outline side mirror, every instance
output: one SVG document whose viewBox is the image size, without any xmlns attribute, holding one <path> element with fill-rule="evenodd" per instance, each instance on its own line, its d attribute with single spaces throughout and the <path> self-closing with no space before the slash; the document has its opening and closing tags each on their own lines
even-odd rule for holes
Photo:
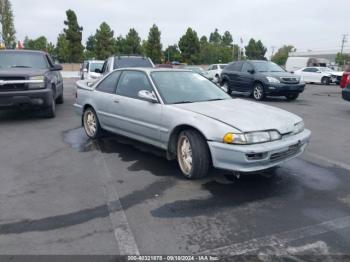
<svg viewBox="0 0 350 262">
<path fill-rule="evenodd" d="M 102 71 L 102 70 L 97 68 L 95 69 L 95 73 L 100 73 L 101 75 Z"/>
<path fill-rule="evenodd" d="M 294 71 L 289 72 L 292 74 L 294 74 Z"/>
<path fill-rule="evenodd" d="M 138 97 L 146 101 L 153 103 L 158 103 L 158 99 L 157 98 L 153 92 L 150 92 L 146 90 L 140 90 L 138 93 Z"/>
<path fill-rule="evenodd" d="M 255 72 L 255 70 L 253 69 L 249 69 L 247 72 L 251 74 L 254 74 Z"/>
<path fill-rule="evenodd" d="M 62 66 L 58 64 L 54 64 L 52 68 L 51 66 L 51 71 L 59 71 L 63 69 L 63 67 Z"/>
</svg>

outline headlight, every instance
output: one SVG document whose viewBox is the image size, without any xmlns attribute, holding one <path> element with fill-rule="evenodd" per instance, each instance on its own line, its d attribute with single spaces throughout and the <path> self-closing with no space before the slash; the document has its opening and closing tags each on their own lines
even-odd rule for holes
<svg viewBox="0 0 350 262">
<path fill-rule="evenodd" d="M 270 76 L 266 77 L 269 82 L 272 83 L 280 83 L 280 82 L 277 78 L 273 77 L 268 77 Z"/>
<path fill-rule="evenodd" d="M 281 135 L 278 131 L 272 130 L 274 131 L 265 131 L 253 132 L 237 134 L 235 133 L 228 133 L 224 136 L 223 141 L 224 143 L 235 144 L 242 144 L 240 145 L 248 144 L 252 144 L 268 142 L 277 140 L 281 139 Z"/>
<path fill-rule="evenodd" d="M 38 89 L 45 88 L 45 83 L 44 79 L 45 80 L 44 76 L 34 76 L 29 78 L 30 83 L 28 84 L 28 88 L 31 89 Z"/>
<path fill-rule="evenodd" d="M 303 132 L 305 128 L 304 122 L 302 121 L 294 125 L 294 127 L 293 134 L 297 134 Z"/>
</svg>

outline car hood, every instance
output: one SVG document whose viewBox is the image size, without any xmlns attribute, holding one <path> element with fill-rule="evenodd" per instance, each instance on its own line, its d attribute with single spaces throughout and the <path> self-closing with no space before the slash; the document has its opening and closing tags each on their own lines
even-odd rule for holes
<svg viewBox="0 0 350 262">
<path fill-rule="evenodd" d="M 344 72 L 342 71 L 330 71 L 332 72 L 328 72 L 331 74 L 337 76 L 342 76 Z"/>
<path fill-rule="evenodd" d="M 182 104 L 172 105 L 181 109 L 194 112 L 227 124 L 243 132 L 247 132 L 267 130 L 277 130 L 282 134 L 284 134 L 292 132 L 296 123 L 297 123 L 303 120 L 296 115 L 281 109 L 254 102 L 252 102 L 240 99 L 230 99 L 224 100 Z"/>
<path fill-rule="evenodd" d="M 20 68 L 2 69 L 0 67 L 0 76 L 12 77 L 13 76 L 21 76 L 26 77 L 42 75 L 43 75 L 50 70 L 46 69 L 42 69 L 24 68 Z"/>
</svg>

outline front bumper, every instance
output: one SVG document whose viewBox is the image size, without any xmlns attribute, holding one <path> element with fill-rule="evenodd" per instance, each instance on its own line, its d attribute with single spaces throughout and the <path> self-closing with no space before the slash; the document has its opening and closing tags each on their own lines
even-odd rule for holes
<svg viewBox="0 0 350 262">
<path fill-rule="evenodd" d="M 346 87 L 348 88 L 344 88 L 342 91 L 342 96 L 344 100 L 350 101 L 350 87 Z"/>
<path fill-rule="evenodd" d="M 252 145 L 233 145 L 210 141 L 208 142 L 212 157 L 214 168 L 243 172 L 254 172 L 267 169 L 279 165 L 284 162 L 300 155 L 303 153 L 308 143 L 311 134 L 310 130 L 305 129 L 304 131 L 296 135 L 289 136 L 277 141 Z M 259 159 L 256 158 L 258 155 Z"/>
<path fill-rule="evenodd" d="M 265 93 L 268 95 L 273 95 L 280 96 L 284 95 L 295 94 L 300 93 L 304 91 L 305 85 L 304 83 L 300 84 L 295 84 L 275 83 L 268 83 L 267 85 L 266 83 Z"/>
<path fill-rule="evenodd" d="M 15 91 L 0 92 L 0 108 L 6 108 L 20 106 L 27 106 L 25 105 L 34 106 L 44 106 L 42 107 L 50 106 L 51 104 L 52 99 L 51 99 L 53 94 L 51 89 L 39 89 L 37 90 Z"/>
</svg>

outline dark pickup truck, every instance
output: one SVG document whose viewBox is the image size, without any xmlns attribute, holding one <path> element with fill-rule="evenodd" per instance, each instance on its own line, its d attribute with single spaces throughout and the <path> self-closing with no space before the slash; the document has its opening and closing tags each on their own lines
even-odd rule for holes
<svg viewBox="0 0 350 262">
<path fill-rule="evenodd" d="M 40 108 L 46 117 L 55 117 L 55 104 L 63 104 L 63 81 L 60 71 L 63 67 L 53 63 L 52 59 L 47 53 L 39 51 L 19 50 L 4 50 L 0 52 L 0 109 L 12 107 L 24 107 L 28 106 Z"/>
</svg>

